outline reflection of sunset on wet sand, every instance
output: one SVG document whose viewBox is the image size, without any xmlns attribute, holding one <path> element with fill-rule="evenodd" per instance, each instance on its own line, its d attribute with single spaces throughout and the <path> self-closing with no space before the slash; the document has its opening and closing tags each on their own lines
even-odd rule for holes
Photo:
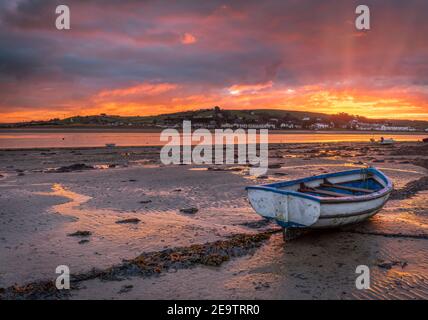
<svg viewBox="0 0 428 320">
<path fill-rule="evenodd" d="M 427 170 L 422 161 L 426 153 L 425 146 L 417 142 L 402 142 L 392 146 L 381 146 L 363 142 L 344 142 L 340 143 L 270 144 L 270 168 L 266 176 L 256 178 L 250 174 L 247 165 L 161 165 L 159 158 L 159 147 L 80 148 L 39 150 L 31 149 L 4 151 L 0 167 L 2 199 L 8 208 L 0 233 L 4 239 L 0 249 L 2 278 L 0 287 L 34 282 L 36 289 L 42 279 L 48 278 L 54 267 L 66 261 L 78 278 L 75 283 L 81 290 L 71 290 L 71 298 L 146 298 L 150 299 L 182 297 L 197 298 L 202 294 L 207 298 L 283 299 L 288 298 L 319 299 L 423 299 L 428 297 L 426 284 L 428 263 L 425 243 L 428 237 L 426 209 Z M 362 167 L 375 165 L 393 179 L 396 189 L 383 210 L 367 222 L 337 230 L 311 232 L 286 244 L 280 235 L 278 226 L 257 216 L 248 204 L 244 188 L 248 185 L 295 179 L 304 176 Z M 370 267 L 373 279 L 370 290 L 355 290 L 355 264 L 365 264 Z M 32 257 L 25 264 L 17 263 L 24 256 Z M 133 289 L 119 293 L 124 285 L 132 285 Z M 37 292 L 39 298 L 47 297 L 48 292 Z M 191 261 L 183 252 L 196 254 Z M 20 243 L 12 251 L 11 243 Z M 85 166 L 71 166 L 84 161 Z M 144 258 L 152 264 L 144 265 Z"/>
</svg>

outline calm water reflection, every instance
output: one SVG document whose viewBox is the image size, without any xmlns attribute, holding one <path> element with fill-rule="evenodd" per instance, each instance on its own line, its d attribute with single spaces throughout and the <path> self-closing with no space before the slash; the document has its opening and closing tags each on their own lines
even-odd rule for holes
<svg viewBox="0 0 428 320">
<path fill-rule="evenodd" d="M 104 146 L 108 143 L 113 143 L 119 146 L 157 146 L 165 144 L 160 141 L 160 133 L 146 132 L 101 132 L 103 131 L 85 132 L 81 131 L 75 132 L 66 131 L 62 132 L 6 132 L 0 132 L 0 148 L 43 148 L 66 147 L 91 147 Z M 398 141 L 419 141 L 428 136 L 423 134 L 411 134 L 365 133 L 314 132 L 306 133 L 279 133 L 271 132 L 269 135 L 269 143 L 303 143 L 326 142 L 341 142 L 364 141 L 368 142 L 371 137 L 377 140 L 382 136 L 386 138 L 392 138 Z"/>
</svg>

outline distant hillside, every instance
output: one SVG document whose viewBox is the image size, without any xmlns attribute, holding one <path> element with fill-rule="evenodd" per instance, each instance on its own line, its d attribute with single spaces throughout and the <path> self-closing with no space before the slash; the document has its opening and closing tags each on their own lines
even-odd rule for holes
<svg viewBox="0 0 428 320">
<path fill-rule="evenodd" d="M 102 114 L 90 116 L 78 116 L 62 119 L 53 119 L 46 121 L 36 121 L 8 124 L 0 124 L 0 127 L 7 128 L 50 127 L 65 127 L 69 128 L 78 127 L 130 127 L 143 128 L 177 126 L 184 120 L 190 120 L 203 126 L 205 123 L 209 128 L 218 127 L 227 123 L 251 123 L 256 124 L 273 123 L 277 124 L 278 129 L 280 123 L 293 123 L 305 129 L 309 128 L 310 125 L 316 123 L 329 123 L 332 129 L 344 129 L 352 121 L 356 121 L 369 124 L 383 124 L 391 126 L 408 126 L 420 130 L 425 130 L 428 126 L 428 121 L 397 120 L 383 119 L 371 119 L 361 116 L 351 115 L 344 113 L 332 115 L 321 113 L 300 111 L 269 109 L 243 110 L 226 110 L 215 107 L 210 109 L 204 109 L 151 116 L 123 116 Z"/>
</svg>

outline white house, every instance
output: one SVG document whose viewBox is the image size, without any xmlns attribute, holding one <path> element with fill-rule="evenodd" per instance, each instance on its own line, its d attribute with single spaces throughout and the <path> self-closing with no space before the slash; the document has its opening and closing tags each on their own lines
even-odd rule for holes
<svg viewBox="0 0 428 320">
<path fill-rule="evenodd" d="M 323 123 L 315 123 L 311 125 L 311 128 L 317 130 L 323 129 L 327 129 L 331 126 L 329 124 Z"/>
<path fill-rule="evenodd" d="M 391 126 L 390 126 L 382 125 L 380 128 L 381 131 L 415 131 L 415 129 L 410 127 Z"/>
<path fill-rule="evenodd" d="M 252 124 L 254 123 L 247 124 L 243 123 L 245 124 L 232 123 L 234 124 L 225 123 L 220 126 L 225 129 L 228 128 L 232 128 L 251 129 L 274 129 L 277 127 L 273 124 L 268 123 L 264 124 Z"/>
<path fill-rule="evenodd" d="M 356 125 L 356 129 L 359 130 L 365 131 L 374 130 L 379 130 L 381 128 L 382 124 L 376 123 L 368 123 L 358 122 Z"/>
<path fill-rule="evenodd" d="M 275 129 L 276 127 L 276 125 L 274 124 L 267 123 L 265 124 L 248 124 L 247 128 L 256 129 Z"/>
<path fill-rule="evenodd" d="M 284 129 L 294 129 L 294 124 L 292 123 L 281 123 L 280 127 Z"/>
</svg>

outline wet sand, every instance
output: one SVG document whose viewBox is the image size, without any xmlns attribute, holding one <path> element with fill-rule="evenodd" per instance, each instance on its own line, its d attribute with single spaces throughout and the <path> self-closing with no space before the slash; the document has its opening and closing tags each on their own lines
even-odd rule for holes
<svg viewBox="0 0 428 320">
<path fill-rule="evenodd" d="M 269 154 L 272 167 L 264 177 L 256 178 L 249 175 L 247 166 L 198 166 L 188 165 L 164 166 L 159 163 L 159 147 L 46 149 L 0 150 L 0 297 L 8 299 L 30 298 L 103 299 L 322 299 L 428 299 L 428 293 L 428 191 L 428 146 L 416 143 L 398 143 L 393 146 L 381 146 L 362 143 L 326 143 L 322 144 L 271 144 Z M 377 166 L 393 179 L 396 190 L 382 211 L 366 222 L 339 230 L 313 231 L 285 244 L 277 226 L 262 219 L 253 212 L 246 199 L 245 186 L 359 167 L 367 164 Z M 72 290 L 58 292 L 51 283 L 56 279 L 55 268 L 59 265 L 69 265 L 72 276 Z M 369 265 L 371 273 L 371 289 L 358 291 L 355 286 L 357 265 Z M 197 208 L 190 214 L 179 210 Z"/>
</svg>

